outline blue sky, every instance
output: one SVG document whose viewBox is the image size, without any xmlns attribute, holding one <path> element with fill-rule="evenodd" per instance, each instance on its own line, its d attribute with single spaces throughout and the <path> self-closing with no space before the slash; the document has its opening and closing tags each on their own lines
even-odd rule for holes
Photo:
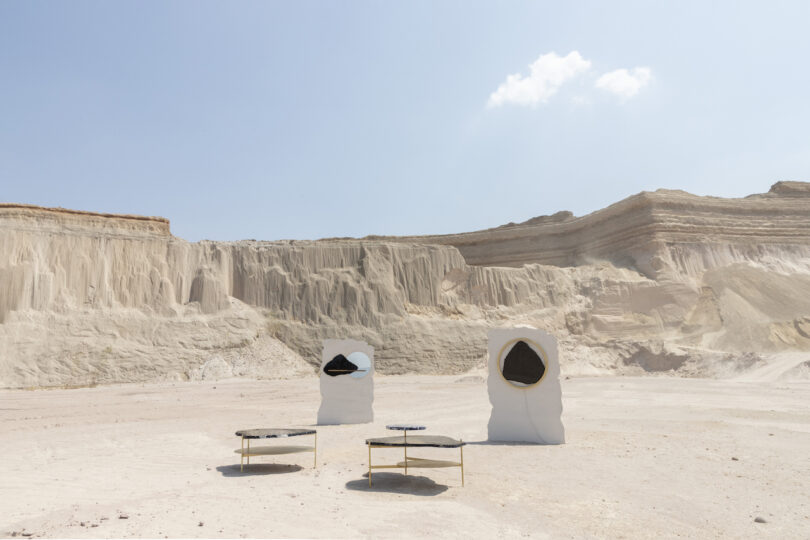
<svg viewBox="0 0 810 540">
<path fill-rule="evenodd" d="M 765 191 L 778 179 L 810 180 L 810 2 L 299 2 L 48 2 L 0 1 L 0 200 L 89 210 L 166 216 L 175 235 L 191 240 L 271 239 L 458 232 L 484 228 L 563 210 L 582 215 L 645 189 L 669 188 L 716 196 L 738 196 Z"/>
</svg>

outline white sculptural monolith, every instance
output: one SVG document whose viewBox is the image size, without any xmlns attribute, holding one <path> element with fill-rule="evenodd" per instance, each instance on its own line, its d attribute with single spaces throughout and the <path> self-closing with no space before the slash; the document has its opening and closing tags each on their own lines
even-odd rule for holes
<svg viewBox="0 0 810 540">
<path fill-rule="evenodd" d="M 489 352 L 488 393 L 492 407 L 491 416 L 488 425 L 488 438 L 492 441 L 515 442 L 527 442 L 545 444 L 561 444 L 565 442 L 564 429 L 561 418 L 562 410 L 562 396 L 559 378 L 560 371 L 556 338 L 541 330 L 529 326 L 489 330 Z"/>
<path fill-rule="evenodd" d="M 365 342 L 353 340 L 331 340 L 324 340 L 320 376 L 320 387 L 322 400 L 318 413 L 318 425 L 339 424 L 368 423 L 373 421 L 373 393 L 374 349 Z"/>
</svg>

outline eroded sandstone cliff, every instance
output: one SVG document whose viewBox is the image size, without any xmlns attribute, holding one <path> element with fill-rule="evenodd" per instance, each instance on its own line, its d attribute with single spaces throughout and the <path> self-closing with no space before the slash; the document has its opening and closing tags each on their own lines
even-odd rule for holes
<svg viewBox="0 0 810 540">
<path fill-rule="evenodd" d="M 0 386 L 40 386 L 233 376 L 286 377 L 312 372 L 318 361 L 321 339 L 353 337 L 373 344 L 380 373 L 460 373 L 483 364 L 487 327 L 524 323 L 547 329 L 560 338 L 563 373 L 674 372 L 686 375 L 722 375 L 758 362 L 762 353 L 810 349 L 810 190 L 805 182 L 776 183 L 769 193 L 741 199 L 700 197 L 677 191 L 642 193 L 582 218 L 563 213 L 479 232 L 445 236 L 269 242 L 187 242 L 171 235 L 166 219 L 100 214 L 8 204 L 0 206 Z"/>
</svg>

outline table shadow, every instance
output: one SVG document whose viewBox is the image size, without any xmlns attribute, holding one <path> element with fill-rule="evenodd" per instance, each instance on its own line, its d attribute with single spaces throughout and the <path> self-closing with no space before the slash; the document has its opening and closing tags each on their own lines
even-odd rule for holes
<svg viewBox="0 0 810 540">
<path fill-rule="evenodd" d="M 448 486 L 435 483 L 432 479 L 423 476 L 407 475 L 396 473 L 374 472 L 372 478 L 373 485 L 369 488 L 368 481 L 368 473 L 364 474 L 364 479 L 353 480 L 346 483 L 346 488 L 355 491 L 396 493 L 420 496 L 435 496 L 447 490 Z"/>
<path fill-rule="evenodd" d="M 560 446 L 558 445 L 541 443 L 529 442 L 519 442 L 499 441 L 495 441 L 484 440 L 480 441 L 464 441 L 466 445 L 498 446 L 531 446 L 535 447 L 542 446 Z"/>
<path fill-rule="evenodd" d="M 284 474 L 297 472 L 303 469 L 301 465 L 279 464 L 253 464 L 244 466 L 244 471 L 240 471 L 240 464 L 217 466 L 216 470 L 220 472 L 224 477 L 239 477 Z"/>
</svg>

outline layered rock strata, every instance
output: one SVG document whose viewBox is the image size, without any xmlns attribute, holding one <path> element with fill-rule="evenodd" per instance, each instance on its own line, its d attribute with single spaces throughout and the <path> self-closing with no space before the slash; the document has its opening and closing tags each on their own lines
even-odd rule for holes
<svg viewBox="0 0 810 540">
<path fill-rule="evenodd" d="M 373 237 L 380 240 L 448 245 L 457 247 L 469 264 L 491 266 L 519 266 L 532 263 L 560 266 L 581 266 L 598 260 L 609 261 L 619 266 L 629 266 L 654 279 L 666 273 L 696 275 L 706 269 L 734 261 L 744 261 L 773 254 L 806 257 L 810 250 L 810 184 L 801 182 L 777 182 L 767 194 L 738 199 L 696 196 L 682 191 L 662 190 L 637 194 L 596 212 L 580 217 L 565 212 L 486 230 L 459 234 L 407 237 Z"/>
</svg>

